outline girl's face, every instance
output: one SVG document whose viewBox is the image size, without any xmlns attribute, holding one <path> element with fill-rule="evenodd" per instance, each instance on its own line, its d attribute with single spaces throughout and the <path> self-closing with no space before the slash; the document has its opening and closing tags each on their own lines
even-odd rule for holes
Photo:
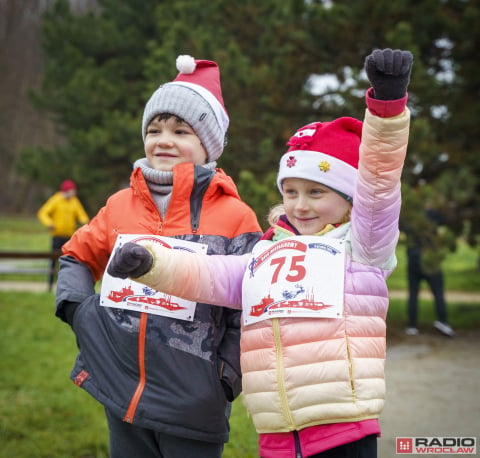
<svg viewBox="0 0 480 458">
<path fill-rule="evenodd" d="M 298 178 L 287 178 L 282 181 L 283 201 L 286 215 L 288 219 L 297 229 L 301 235 L 313 235 L 324 229 L 327 224 L 334 224 L 346 221 L 346 215 L 351 208 L 351 204 L 337 193 L 329 188 L 319 183 L 309 180 Z"/>
<path fill-rule="evenodd" d="M 153 169 L 164 171 L 171 171 L 174 165 L 187 162 L 202 165 L 206 163 L 207 157 L 207 153 L 202 144 L 199 138 L 191 126 L 183 121 L 179 122 L 175 115 L 165 120 L 154 118 L 148 126 L 145 138 L 144 148 L 147 160 Z"/>
</svg>

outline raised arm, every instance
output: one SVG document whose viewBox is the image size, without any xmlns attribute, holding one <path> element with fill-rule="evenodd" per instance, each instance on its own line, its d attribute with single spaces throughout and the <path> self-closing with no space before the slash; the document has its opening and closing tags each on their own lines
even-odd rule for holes
<svg viewBox="0 0 480 458">
<path fill-rule="evenodd" d="M 407 88 L 409 83 L 413 59 L 409 51 L 385 49 L 373 51 L 365 60 L 365 70 L 372 86 L 367 92 L 366 97 L 367 108 L 364 121 L 360 151 L 359 171 L 356 191 L 352 213 L 352 255 L 354 260 L 388 270 L 394 267 L 394 255 L 399 233 L 398 222 L 401 203 L 400 180 L 408 143 L 410 113 L 406 107 L 407 97 Z"/>
</svg>

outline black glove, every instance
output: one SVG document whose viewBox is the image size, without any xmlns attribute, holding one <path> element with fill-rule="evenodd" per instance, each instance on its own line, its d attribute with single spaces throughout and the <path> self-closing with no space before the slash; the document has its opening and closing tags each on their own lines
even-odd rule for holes
<svg viewBox="0 0 480 458">
<path fill-rule="evenodd" d="M 73 322 L 75 313 L 77 308 L 80 304 L 78 303 L 65 301 L 62 306 L 62 310 L 65 321 L 72 327 L 73 327 Z"/>
<path fill-rule="evenodd" d="M 374 91 L 374 98 L 381 100 L 396 100 L 404 97 L 409 83 L 413 60 L 413 54 L 409 51 L 387 49 L 382 50 L 378 49 L 374 50 L 365 60 L 365 71 Z"/>
<path fill-rule="evenodd" d="M 149 271 L 153 263 L 153 257 L 147 249 L 135 243 L 128 242 L 116 250 L 107 270 L 108 274 L 114 277 L 125 278 L 129 277 L 134 278 L 140 277 Z"/>
</svg>

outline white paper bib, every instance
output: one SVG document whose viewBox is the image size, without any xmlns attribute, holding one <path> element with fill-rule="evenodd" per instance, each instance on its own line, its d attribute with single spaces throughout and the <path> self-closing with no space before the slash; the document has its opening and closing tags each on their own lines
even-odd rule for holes
<svg viewBox="0 0 480 458">
<path fill-rule="evenodd" d="M 197 302 L 190 301 L 163 293 L 130 279 L 122 279 L 110 276 L 106 270 L 102 280 L 100 303 L 102 306 L 132 310 L 188 321 L 193 321 Z M 120 234 L 117 238 L 112 254 L 111 260 L 116 249 L 127 242 L 147 241 L 160 244 L 171 249 L 185 250 L 193 252 L 207 254 L 207 245 L 173 238 L 153 235 Z"/>
<path fill-rule="evenodd" d="M 345 255 L 345 240 L 314 236 L 295 236 L 273 243 L 265 241 L 258 244 L 253 253 L 243 280 L 242 290 L 243 300 L 243 320 L 246 325 L 270 318 L 282 317 L 339 318 L 343 315 Z"/>
</svg>

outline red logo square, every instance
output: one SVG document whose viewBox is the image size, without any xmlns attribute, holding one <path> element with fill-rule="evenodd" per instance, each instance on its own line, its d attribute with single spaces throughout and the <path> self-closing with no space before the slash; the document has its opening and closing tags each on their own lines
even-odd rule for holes
<svg viewBox="0 0 480 458">
<path fill-rule="evenodd" d="M 412 454 L 413 452 L 413 438 L 396 438 L 396 453 L 399 454 Z"/>
</svg>

